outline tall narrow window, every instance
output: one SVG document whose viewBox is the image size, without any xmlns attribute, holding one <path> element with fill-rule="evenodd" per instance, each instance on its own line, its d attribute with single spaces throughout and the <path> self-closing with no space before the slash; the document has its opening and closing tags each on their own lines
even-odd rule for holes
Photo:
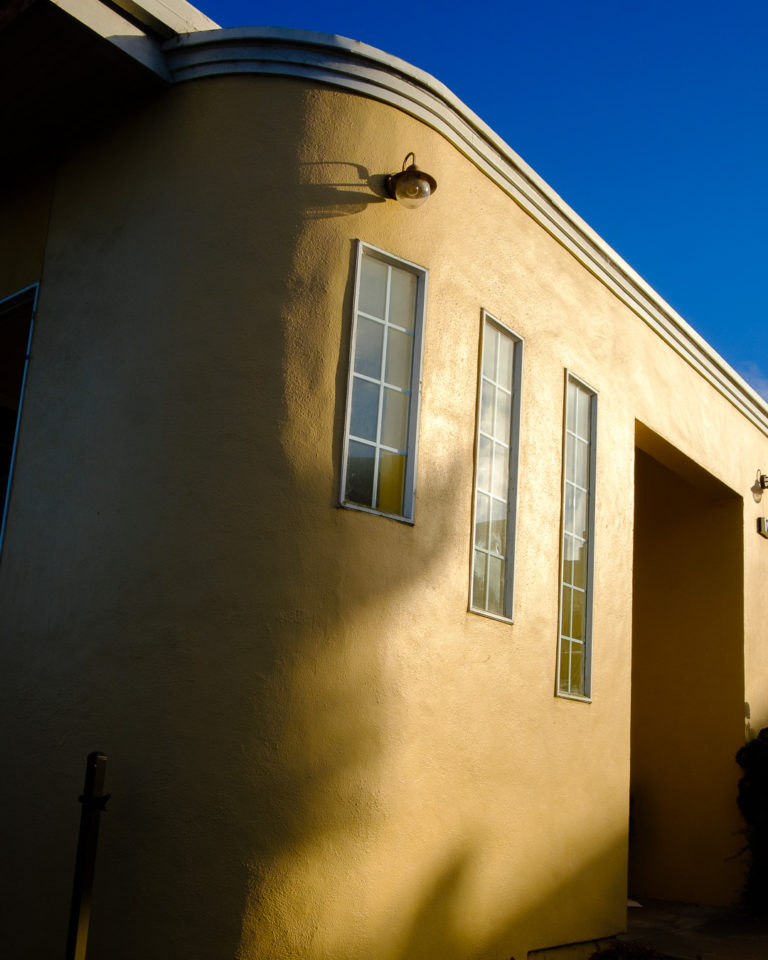
<svg viewBox="0 0 768 960">
<path fill-rule="evenodd" d="M 596 411 L 597 400 L 595 392 L 568 373 L 566 387 L 561 562 L 561 588 L 558 660 L 558 691 L 560 695 L 587 699 L 590 695 L 590 681 L 594 507 Z"/>
<path fill-rule="evenodd" d="M 478 394 L 473 551 L 473 569 L 470 606 L 472 610 L 512 620 L 513 553 L 515 521 L 517 466 L 517 443 L 519 432 L 519 402 L 522 359 L 522 341 L 488 314 L 483 314 L 480 381 Z"/>
<path fill-rule="evenodd" d="M 0 508 L 2 512 L 0 524 L 0 549 L 3 540 L 10 496 L 10 485 L 17 443 L 21 404 L 26 374 L 33 315 L 37 288 L 33 287 L 0 301 Z"/>
<path fill-rule="evenodd" d="M 359 243 L 354 323 L 350 364 L 341 503 L 412 521 L 415 482 L 418 405 L 426 283 L 426 270 Z"/>
</svg>

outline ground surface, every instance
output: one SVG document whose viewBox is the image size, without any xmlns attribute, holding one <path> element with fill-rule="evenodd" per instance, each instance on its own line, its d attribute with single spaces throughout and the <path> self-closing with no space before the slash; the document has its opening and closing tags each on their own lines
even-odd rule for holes
<svg viewBox="0 0 768 960">
<path fill-rule="evenodd" d="M 596 953 L 592 960 L 768 960 L 768 918 L 756 918 L 737 908 L 728 908 L 656 901 L 644 901 L 641 905 L 628 907 L 627 933 L 619 937 L 608 948 Z"/>
<path fill-rule="evenodd" d="M 679 960 L 667 954 L 663 954 L 652 948 L 636 943 L 625 941 L 613 941 L 611 945 L 593 954 L 590 960 Z"/>
</svg>

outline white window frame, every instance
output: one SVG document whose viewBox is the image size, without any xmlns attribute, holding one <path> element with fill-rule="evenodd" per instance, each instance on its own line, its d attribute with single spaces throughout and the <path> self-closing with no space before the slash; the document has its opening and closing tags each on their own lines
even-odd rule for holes
<svg viewBox="0 0 768 960">
<path fill-rule="evenodd" d="M 413 525 L 416 487 L 419 419 L 422 384 L 422 375 L 427 294 L 428 269 L 362 241 L 356 242 L 355 277 L 349 360 L 340 490 L 340 503 L 342 507 L 386 517 Z M 406 463 L 402 514 L 391 513 L 346 499 L 348 456 L 353 393 L 355 352 L 358 322 L 362 262 L 364 255 L 414 275 L 417 280 L 415 308 L 410 397 L 406 446 Z"/>
<path fill-rule="evenodd" d="M 557 621 L 557 654 L 555 684 L 555 695 L 561 698 L 591 703 L 592 696 L 593 611 L 594 597 L 595 512 L 596 490 L 598 391 L 566 368 L 563 410 L 562 478 L 560 539 L 559 594 Z M 572 382 L 591 396 L 590 420 L 589 483 L 587 510 L 587 550 L 585 580 L 584 635 L 584 694 L 574 693 L 560 688 L 560 671 L 564 637 L 562 627 L 564 585 L 573 588 L 572 584 L 565 582 L 565 520 L 566 490 L 568 466 L 567 462 L 568 414 L 568 384 Z"/>
<path fill-rule="evenodd" d="M 7 484 L 0 517 L 0 555 L 2 551 L 8 515 L 19 436 L 25 389 L 26 385 L 39 289 L 39 284 L 32 284 L 0 300 L 0 322 L 3 313 L 14 309 L 13 301 L 18 301 L 20 306 L 23 302 L 31 303 L 30 319 L 18 405 L 17 415 L 9 467 Z"/>
<path fill-rule="evenodd" d="M 469 579 L 469 611 L 487 617 L 509 623 L 514 621 L 514 580 L 517 506 L 518 496 L 518 472 L 523 356 L 523 339 L 508 326 L 486 310 L 481 310 L 481 331 L 478 363 L 472 516 L 472 528 Z M 481 403 L 483 379 L 483 360 L 487 326 L 494 326 L 513 342 L 512 388 L 507 500 L 507 528 L 503 610 L 501 615 L 473 603 L 475 557 L 479 459 L 481 428 Z"/>
</svg>

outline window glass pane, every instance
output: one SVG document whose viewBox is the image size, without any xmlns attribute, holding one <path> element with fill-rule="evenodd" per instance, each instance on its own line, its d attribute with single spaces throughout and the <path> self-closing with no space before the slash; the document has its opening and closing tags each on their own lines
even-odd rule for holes
<svg viewBox="0 0 768 960">
<path fill-rule="evenodd" d="M 493 436 L 494 397 L 495 391 L 493 384 L 484 379 L 481 388 L 481 404 L 480 427 L 481 431 Z"/>
<path fill-rule="evenodd" d="M 375 447 L 350 440 L 348 457 L 345 498 L 354 503 L 371 506 L 373 502 L 373 486 Z"/>
<path fill-rule="evenodd" d="M 594 485 L 592 419 L 596 402 L 595 394 L 569 376 L 566 391 L 565 429 L 565 459 L 564 470 L 561 605 L 561 635 L 560 654 L 558 669 L 558 691 L 589 697 L 589 638 L 587 624 L 591 588 L 589 572 L 591 568 L 590 524 L 594 506 L 591 489 Z"/>
<path fill-rule="evenodd" d="M 576 424 L 575 428 L 578 435 L 586 440 L 590 440 L 590 416 L 591 398 L 584 389 L 576 385 L 578 404 L 577 402 Z"/>
<path fill-rule="evenodd" d="M 567 433 L 565 443 L 565 472 L 566 480 L 573 482 L 575 478 L 575 438 Z"/>
<path fill-rule="evenodd" d="M 6 490 L 10 470 L 12 453 L 17 423 L 17 409 L 0 406 L 0 515 L 4 507 Z"/>
<path fill-rule="evenodd" d="M 4 527 L 6 498 L 10 481 L 11 463 L 19 419 L 18 415 L 22 397 L 22 390 L 34 301 L 30 293 L 19 295 L 0 304 L 0 534 Z"/>
<path fill-rule="evenodd" d="M 586 543 L 580 541 L 566 534 L 564 538 L 563 578 L 564 582 L 583 589 L 586 587 L 586 569 L 587 547 Z"/>
<path fill-rule="evenodd" d="M 562 583 L 573 584 L 573 538 L 566 533 L 563 533 L 563 570 Z"/>
<path fill-rule="evenodd" d="M 375 441 L 378 417 L 379 385 L 355 378 L 353 384 L 353 393 L 350 429 L 350 433 L 356 437 Z"/>
<path fill-rule="evenodd" d="M 15 415 L 18 409 L 23 379 L 32 309 L 32 304 L 29 298 L 19 297 L 7 302 L 0 305 L 0 343 L 2 347 L 0 354 L 0 396 L 4 405 L 12 409 Z M 23 301 L 21 305 L 15 306 L 19 300 Z"/>
<path fill-rule="evenodd" d="M 569 693 L 579 696 L 584 696 L 584 652 L 583 645 L 573 643 L 571 646 L 570 669 L 570 680 Z"/>
<path fill-rule="evenodd" d="M 574 381 L 569 380 L 567 385 L 566 408 L 566 429 L 571 432 L 575 431 L 576 425 L 576 414 L 577 386 Z"/>
<path fill-rule="evenodd" d="M 564 638 L 561 640 L 560 651 L 559 691 L 567 693 L 570 692 L 570 659 L 571 641 Z"/>
<path fill-rule="evenodd" d="M 385 388 L 381 435 L 380 441 L 383 445 L 396 448 L 405 451 L 407 430 L 409 395 L 389 388 Z"/>
<path fill-rule="evenodd" d="M 413 336 L 389 327 L 387 337 L 387 357 L 385 379 L 388 383 L 407 389 L 411 387 L 411 357 L 413 341 Z"/>
<path fill-rule="evenodd" d="M 564 533 L 563 542 L 563 562 L 562 581 L 566 584 L 573 584 L 573 579 L 574 543 L 573 537 Z"/>
<path fill-rule="evenodd" d="M 481 608 L 485 608 L 486 604 L 487 562 L 488 554 L 476 550 L 474 554 L 472 599 L 472 605 Z"/>
<path fill-rule="evenodd" d="M 475 528 L 475 546 L 488 550 L 489 545 L 490 513 L 490 496 L 478 492 L 477 496 Z"/>
<path fill-rule="evenodd" d="M 507 393 L 503 390 L 497 389 L 496 394 L 496 408 L 495 437 L 499 440 L 505 443 L 509 443 L 510 436 L 511 416 L 511 403 L 512 399 L 511 394 Z"/>
<path fill-rule="evenodd" d="M 495 496 L 506 500 L 508 496 L 509 482 L 509 449 L 505 446 L 495 442 L 494 447 L 493 476 L 493 492 Z"/>
<path fill-rule="evenodd" d="M 478 488 L 486 491 L 490 491 L 491 475 L 492 441 L 482 436 L 480 436 L 478 444 L 477 483 Z"/>
<path fill-rule="evenodd" d="M 513 371 L 513 366 L 514 344 L 510 337 L 500 335 L 499 348 L 499 356 L 498 375 L 497 382 L 508 389 L 512 387 Z"/>
<path fill-rule="evenodd" d="M 489 554 L 488 569 L 488 611 L 496 614 L 501 615 L 503 611 L 503 605 L 504 587 L 503 582 L 505 565 L 504 561 Z"/>
<path fill-rule="evenodd" d="M 506 555 L 506 539 L 508 502 L 494 499 L 492 505 L 490 548 L 491 550 L 502 555 Z"/>
<path fill-rule="evenodd" d="M 567 637 L 572 636 L 571 629 L 571 604 L 572 590 L 566 586 L 562 586 L 561 613 L 561 634 Z"/>
<path fill-rule="evenodd" d="M 342 500 L 365 504 L 374 509 L 411 519 L 413 515 L 414 476 L 409 457 L 415 452 L 414 407 L 418 400 L 420 350 L 423 320 L 423 287 L 425 272 L 418 268 L 397 264 L 392 259 L 363 245 L 358 263 L 356 302 L 357 306 L 352 335 L 353 353 L 349 381 L 348 419 L 346 424 L 345 483 Z"/>
<path fill-rule="evenodd" d="M 417 277 L 412 273 L 392 267 L 391 281 L 389 322 L 413 331 L 414 325 L 417 284 Z"/>
<path fill-rule="evenodd" d="M 582 589 L 586 589 L 587 571 L 587 544 L 576 541 L 572 541 L 572 558 L 571 581 L 573 585 Z"/>
<path fill-rule="evenodd" d="M 582 538 L 587 538 L 587 516 L 588 494 L 581 490 L 575 488 L 574 493 L 573 524 L 572 529 L 575 534 Z"/>
<path fill-rule="evenodd" d="M 572 599 L 572 623 L 571 636 L 575 639 L 583 640 L 585 636 L 584 630 L 585 626 L 584 615 L 585 593 L 574 589 Z"/>
<path fill-rule="evenodd" d="M 486 322 L 484 329 L 483 340 L 483 356 L 482 371 L 483 375 L 495 381 L 496 376 L 499 333 L 494 326 Z"/>
<path fill-rule="evenodd" d="M 382 450 L 380 454 L 378 499 L 377 506 L 380 511 L 395 514 L 401 514 L 403 507 L 403 500 L 406 456 Z"/>
<path fill-rule="evenodd" d="M 572 484 L 566 482 L 564 490 L 563 518 L 564 532 L 572 534 L 574 531 L 573 527 L 574 501 L 574 489 Z"/>
<path fill-rule="evenodd" d="M 384 325 L 363 317 L 359 317 L 356 331 L 354 368 L 357 372 L 380 380 L 381 374 L 382 344 L 383 339 Z"/>
<path fill-rule="evenodd" d="M 575 450 L 575 460 L 574 479 L 576 483 L 585 488 L 589 488 L 589 445 L 585 442 L 581 440 L 574 440 Z"/>
<path fill-rule="evenodd" d="M 388 269 L 387 265 L 369 256 L 363 256 L 362 260 L 359 295 L 359 310 L 372 315 L 382 320 L 385 318 L 386 291 Z"/>
<path fill-rule="evenodd" d="M 479 576 L 477 555 L 483 554 L 484 600 L 479 599 L 477 588 L 473 587 L 473 608 L 504 616 L 511 616 L 511 582 L 507 582 L 507 574 L 514 528 L 510 510 L 511 490 L 511 458 L 516 455 L 516 444 L 512 434 L 515 412 L 513 406 L 517 401 L 514 391 L 514 359 L 517 340 L 486 315 L 483 322 L 482 353 L 477 417 L 475 545 L 476 551 L 473 570 L 473 577 Z"/>
</svg>

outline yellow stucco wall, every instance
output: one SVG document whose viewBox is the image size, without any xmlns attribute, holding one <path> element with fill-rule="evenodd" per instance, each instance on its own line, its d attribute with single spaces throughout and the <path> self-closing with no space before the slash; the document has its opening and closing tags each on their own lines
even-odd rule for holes
<svg viewBox="0 0 768 960">
<path fill-rule="evenodd" d="M 641 420 L 743 498 L 768 453 L 768 441 L 550 236 L 437 133 L 388 105 L 298 80 L 235 77 L 183 84 L 73 156 L 58 171 L 0 586 L 4 641 L 1 723 L 14 731 L 10 755 L 17 774 L 3 801 L 36 826 L 9 838 L 20 919 L 31 903 L 46 902 L 49 921 L 5 933 L 19 959 L 51 953 L 65 931 L 84 755 L 95 748 L 108 752 L 109 813 L 103 818 L 91 939 L 92 956 L 368 960 L 525 957 L 527 951 L 611 935 L 624 927 L 629 780 L 635 420 Z M 415 525 L 337 508 L 351 313 L 353 253 L 357 238 L 429 268 Z M 482 307 L 525 338 L 514 626 L 467 613 L 477 355 Z M 554 698 L 564 369 L 586 379 L 599 393 L 593 680 L 591 705 Z M 743 512 L 747 698 L 768 723 L 764 634 L 756 586 L 768 573 L 768 544 L 753 535 L 757 507 L 749 498 Z M 395 170 L 410 150 L 440 185 L 426 207 L 411 213 L 375 195 L 367 180 Z"/>
</svg>

